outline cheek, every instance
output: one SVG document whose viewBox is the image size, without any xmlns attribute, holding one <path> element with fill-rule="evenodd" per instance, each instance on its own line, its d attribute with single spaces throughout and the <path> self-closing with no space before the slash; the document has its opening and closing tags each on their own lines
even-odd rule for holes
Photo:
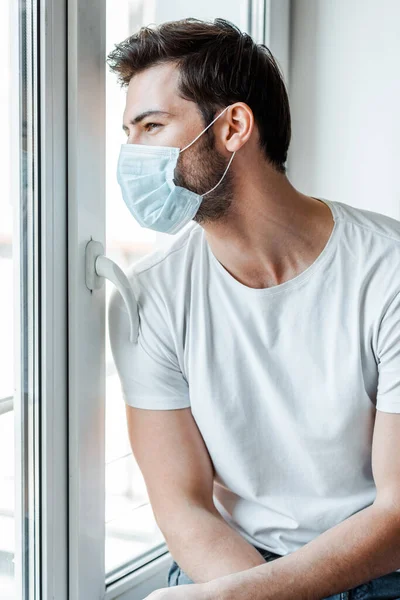
<svg viewBox="0 0 400 600">
<path fill-rule="evenodd" d="M 198 165 L 199 161 L 193 156 L 184 156 L 185 152 L 179 157 L 175 172 L 176 176 L 188 184 L 194 183 L 198 179 L 199 173 L 201 170 Z"/>
</svg>

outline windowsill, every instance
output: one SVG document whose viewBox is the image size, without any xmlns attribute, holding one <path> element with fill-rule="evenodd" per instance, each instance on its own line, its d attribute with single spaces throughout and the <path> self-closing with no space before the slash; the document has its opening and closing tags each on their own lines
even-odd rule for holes
<svg viewBox="0 0 400 600">
<path fill-rule="evenodd" d="M 152 555 L 146 556 L 147 563 L 141 566 L 131 565 L 132 571 L 124 577 L 113 583 L 108 586 L 104 596 L 104 600 L 111 600 L 117 598 L 120 600 L 138 600 L 138 598 L 144 598 L 156 589 L 168 587 L 167 578 L 169 569 L 172 561 L 172 557 L 165 542 L 164 545 L 159 547 L 153 551 Z"/>
</svg>

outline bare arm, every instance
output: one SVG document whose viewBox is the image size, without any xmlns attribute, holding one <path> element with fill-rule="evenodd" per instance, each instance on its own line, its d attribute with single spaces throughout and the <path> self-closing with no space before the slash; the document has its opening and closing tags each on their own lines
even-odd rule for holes
<svg viewBox="0 0 400 600">
<path fill-rule="evenodd" d="M 258 551 L 226 523 L 215 507 L 212 496 L 213 488 L 213 466 L 203 439 L 189 408 L 166 410 L 141 409 L 126 405 L 126 409 L 129 437 L 132 450 L 143 476 L 155 518 L 173 557 L 186 574 L 196 583 L 204 583 L 220 577 L 265 564 L 265 560 Z"/>
</svg>

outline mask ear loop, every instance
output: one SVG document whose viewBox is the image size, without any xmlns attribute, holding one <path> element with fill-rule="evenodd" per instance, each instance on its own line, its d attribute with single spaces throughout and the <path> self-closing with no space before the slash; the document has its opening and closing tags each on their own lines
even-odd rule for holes
<svg viewBox="0 0 400 600">
<path fill-rule="evenodd" d="M 228 109 L 230 105 L 228 105 L 209 125 L 201 132 L 200 133 L 195 139 L 182 149 L 181 149 L 179 153 L 183 152 L 185 150 L 193 144 L 203 134 L 224 112 Z"/>
<path fill-rule="evenodd" d="M 213 191 L 221 182 L 224 179 L 225 175 L 227 172 L 233 159 L 235 154 L 236 154 L 236 151 L 234 151 L 223 174 L 221 178 L 215 186 L 210 190 L 204 194 L 202 194 L 203 197 Z"/>
</svg>

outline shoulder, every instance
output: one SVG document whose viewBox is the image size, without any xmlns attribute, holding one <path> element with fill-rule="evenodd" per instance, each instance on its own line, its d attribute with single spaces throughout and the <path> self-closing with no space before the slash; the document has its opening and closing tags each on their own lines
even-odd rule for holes
<svg viewBox="0 0 400 600">
<path fill-rule="evenodd" d="M 171 290 L 177 292 L 179 287 L 184 286 L 189 276 L 200 248 L 203 230 L 196 222 L 192 221 L 180 233 L 170 237 L 174 238 L 164 247 L 158 248 L 146 255 L 139 258 L 126 269 L 125 273 L 132 288 L 137 301 L 140 305 L 163 304 L 164 299 L 171 296 Z M 123 303 L 120 294 L 114 289 L 111 294 L 110 302 L 113 306 Z"/>
<path fill-rule="evenodd" d="M 351 262 L 356 261 L 359 265 L 363 264 L 369 273 L 379 273 L 385 277 L 393 277 L 399 283 L 400 241 L 400 221 L 392 217 L 378 212 L 352 206 L 335 200 L 337 215 L 343 224 L 341 245 L 351 256 Z"/>
<path fill-rule="evenodd" d="M 373 238 L 377 241 L 379 240 L 384 244 L 391 245 L 395 248 L 400 248 L 400 221 L 394 218 L 379 212 L 368 210 L 363 208 L 359 208 L 336 200 L 334 204 L 337 208 L 338 216 L 347 224 L 363 233 L 366 238 Z"/>
<path fill-rule="evenodd" d="M 191 272 L 200 248 L 203 230 L 196 222 L 191 222 L 183 231 L 173 236 L 173 240 L 162 248 L 157 248 L 154 252 L 142 257 L 128 268 L 126 274 L 133 288 L 138 294 L 143 293 L 148 289 L 162 296 L 166 293 L 170 297 L 172 289 L 177 291 L 180 286 L 184 285 Z"/>
<path fill-rule="evenodd" d="M 343 228 L 341 240 L 343 270 L 354 284 L 362 286 L 363 292 L 367 293 L 373 300 L 374 311 L 378 321 L 400 289 L 400 221 L 385 214 L 355 207 L 341 202 L 335 201 L 338 217 L 343 223 Z"/>
</svg>

